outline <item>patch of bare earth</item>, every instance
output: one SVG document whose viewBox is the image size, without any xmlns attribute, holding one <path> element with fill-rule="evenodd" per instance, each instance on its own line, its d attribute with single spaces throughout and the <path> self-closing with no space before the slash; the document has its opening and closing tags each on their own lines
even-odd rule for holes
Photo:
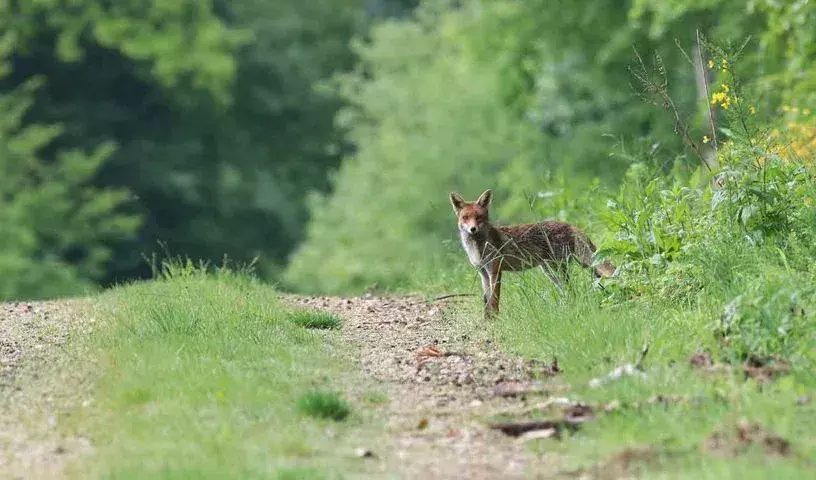
<svg viewBox="0 0 816 480">
<path fill-rule="evenodd" d="M 91 446 L 86 439 L 63 435 L 58 428 L 58 420 L 70 415 L 65 406 L 76 404 L 77 396 L 88 389 L 80 374 L 65 368 L 68 352 L 64 347 L 71 333 L 89 322 L 87 316 L 81 315 L 82 301 L 50 301 L 46 302 L 24 302 L 0 304 L 0 478 L 21 479 L 59 478 L 63 476 L 64 467 L 77 456 L 88 454 Z"/>
<path fill-rule="evenodd" d="M 557 363 L 530 362 L 506 356 L 480 331 L 468 332 L 466 328 L 443 316 L 444 303 L 427 301 L 418 297 L 367 297 L 357 298 L 309 297 L 288 297 L 291 304 L 335 312 L 343 318 L 342 338 L 358 347 L 360 369 L 386 392 L 389 399 L 377 414 L 387 419 L 387 432 L 384 439 L 360 439 L 361 446 L 373 454 L 369 460 L 377 473 L 395 475 L 401 478 L 521 478 L 554 476 L 561 468 L 562 459 L 551 453 L 538 458 L 524 443 L 530 440 L 559 434 L 556 424 L 532 428 L 523 432 L 505 431 L 502 424 L 491 426 L 490 419 L 499 414 L 524 411 L 544 402 L 551 396 L 563 395 L 569 387 L 560 382 Z"/>
</svg>

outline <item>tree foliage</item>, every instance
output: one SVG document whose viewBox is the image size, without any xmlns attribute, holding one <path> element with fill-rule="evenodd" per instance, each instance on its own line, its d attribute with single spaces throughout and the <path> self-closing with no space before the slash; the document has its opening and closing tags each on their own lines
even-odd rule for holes
<svg viewBox="0 0 816 480">
<path fill-rule="evenodd" d="M 122 212 L 121 207 L 130 199 L 126 190 L 94 187 L 92 183 L 95 174 L 112 151 L 111 145 L 104 144 L 92 151 L 61 150 L 51 162 L 44 162 L 39 154 L 50 146 L 61 133 L 60 126 L 37 124 L 23 125 L 23 119 L 32 102 L 31 97 L 37 85 L 32 80 L 13 92 L 0 95 L 0 110 L 4 111 L 0 124 L 0 214 L 0 287 L 0 299 L 27 297 L 45 297 L 58 294 L 77 294 L 94 286 L 87 280 L 101 276 L 111 253 L 107 241 L 132 234 L 139 224 L 139 218 Z"/>
<path fill-rule="evenodd" d="M 658 172 L 699 164 L 688 146 L 690 138 L 697 152 L 708 152 L 701 139 L 708 133 L 707 112 L 708 94 L 697 77 L 702 65 L 711 84 L 722 81 L 720 72 L 698 62 L 705 52 L 700 40 L 711 36 L 740 44 L 750 33 L 758 37 L 743 50 L 740 67 L 762 99 L 761 111 L 778 106 L 783 99 L 811 102 L 807 80 L 816 78 L 809 69 L 813 55 L 806 47 L 814 29 L 783 27 L 808 24 L 813 19 L 811 6 L 760 1 L 744 3 L 726 0 L 636 1 L 589 0 L 581 2 L 530 0 L 490 0 L 464 3 L 441 0 L 426 0 L 414 17 L 381 25 L 369 41 L 359 47 L 361 63 L 357 73 L 340 79 L 340 92 L 354 107 L 337 116 L 356 148 L 334 178 L 334 195 L 314 201 L 307 238 L 292 258 L 287 278 L 296 288 L 334 291 L 359 288 L 375 281 L 390 284 L 407 281 L 422 270 L 437 271 L 432 265 L 446 249 L 444 240 L 453 239 L 454 222 L 445 203 L 448 189 L 461 189 L 465 196 L 475 196 L 485 187 L 497 188 L 499 221 L 559 216 L 589 227 L 603 204 L 599 190 L 616 186 L 633 160 L 646 158 Z M 629 73 L 638 56 L 658 73 L 678 113 L 663 102 L 644 102 L 643 86 Z M 680 125 L 689 125 L 688 138 L 675 134 Z"/>
<path fill-rule="evenodd" d="M 498 221 L 560 216 L 593 231 L 608 191 L 616 189 L 632 161 L 647 159 L 653 172 L 669 173 L 698 164 L 689 147 L 712 158 L 714 149 L 699 142 L 713 135 L 706 115 L 710 96 L 700 79 L 701 39 L 716 38 L 741 49 L 739 67 L 745 90 L 752 92 L 757 119 L 785 118 L 800 129 L 808 129 L 807 113 L 815 108 L 814 2 L 706 0 L 476 0 L 316 0 L 311 2 L 246 0 L 158 0 L 109 2 L 40 0 L 0 3 L 0 95 L 14 113 L 7 116 L 2 145 L 27 139 L 25 169 L 17 158 L 6 160 L 3 174 L 41 196 L 37 202 L 70 205 L 54 209 L 60 221 L 20 202 L 22 190 L 8 195 L 1 213 L 33 233 L 7 250 L 10 257 L 64 266 L 67 278 L 105 284 L 150 274 L 143 257 L 160 248 L 194 258 L 248 260 L 258 256 L 261 274 L 300 289 L 336 291 L 361 288 L 377 281 L 385 285 L 405 284 L 419 272 L 434 275 L 447 252 L 456 248 L 447 195 L 453 189 L 470 198 L 489 186 L 496 191 Z M 665 101 L 643 102 L 644 87 L 630 72 L 638 57 L 648 69 L 654 67 L 674 102 L 667 117 Z M 20 280 L 8 295 L 44 295 L 49 282 Z M 727 73 L 704 64 L 707 84 L 719 94 Z M 68 221 L 76 211 L 99 201 L 97 221 Z M 58 181 L 42 180 L 71 165 L 84 172 Z M 64 238 L 56 240 L 41 232 L 59 224 Z M 723 127 L 728 114 L 715 110 L 714 123 Z M 674 133 L 680 122 L 689 126 L 682 136 Z M 63 182 L 58 194 L 43 188 Z M 800 138 L 795 148 L 805 152 L 807 141 Z M 779 136 L 792 130 L 780 122 Z"/>
<path fill-rule="evenodd" d="M 41 123 L 58 126 L 61 132 L 37 153 L 43 163 L 56 162 L 62 150 L 91 151 L 104 144 L 107 153 L 87 181 L 99 187 L 133 192 L 129 210 L 145 219 L 135 235 L 107 236 L 106 243 L 112 254 L 107 265 L 88 274 L 87 280 L 109 282 L 150 274 L 142 258 L 160 247 L 196 258 L 219 259 L 225 255 L 241 261 L 260 256 L 262 269 L 270 276 L 300 236 L 306 219 L 305 198 L 309 190 L 327 188 L 327 171 L 337 166 L 344 146 L 333 125 L 333 116 L 340 104 L 335 94 L 314 88 L 318 82 L 334 72 L 350 68 L 354 60 L 347 42 L 362 31 L 367 15 L 362 0 L 301 2 L 152 0 L 147 2 L 46 1 L 0 3 L 0 18 L 5 76 L 0 81 L 0 91 L 11 92 L 34 77 L 43 81 L 42 87 L 30 93 L 31 104 L 21 120 L 25 125 Z M 402 2 L 379 1 L 372 4 L 394 12 Z"/>
</svg>

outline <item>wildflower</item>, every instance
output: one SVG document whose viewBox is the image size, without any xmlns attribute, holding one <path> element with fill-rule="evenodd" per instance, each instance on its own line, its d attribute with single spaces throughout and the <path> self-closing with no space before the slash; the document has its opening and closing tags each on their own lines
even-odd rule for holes
<svg viewBox="0 0 816 480">
<path fill-rule="evenodd" d="M 721 85 L 723 92 L 727 93 L 729 92 L 729 88 L 728 84 L 723 83 Z"/>
<path fill-rule="evenodd" d="M 728 67 L 728 63 L 726 59 L 724 57 L 722 60 L 721 67 L 722 71 L 727 71 Z"/>
<path fill-rule="evenodd" d="M 752 115 L 756 114 L 756 108 L 754 106 L 750 106 L 749 109 L 749 113 Z"/>
<path fill-rule="evenodd" d="M 712 61 L 714 60 L 708 60 L 708 67 L 709 69 L 713 69 L 715 65 L 716 64 Z"/>
<path fill-rule="evenodd" d="M 702 139 L 703 143 L 705 144 L 709 143 L 710 140 L 708 136 L 706 135 L 704 135 Z"/>
</svg>

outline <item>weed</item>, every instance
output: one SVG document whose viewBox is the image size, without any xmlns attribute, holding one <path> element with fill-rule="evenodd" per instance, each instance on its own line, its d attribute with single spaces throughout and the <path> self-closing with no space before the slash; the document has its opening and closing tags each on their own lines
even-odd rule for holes
<svg viewBox="0 0 816 480">
<path fill-rule="evenodd" d="M 336 421 L 343 421 L 350 413 L 350 408 L 346 401 L 342 399 L 338 393 L 330 391 L 312 391 L 305 394 L 298 399 L 298 407 L 301 412 L 305 414 L 316 418 L 329 419 Z"/>
<path fill-rule="evenodd" d="M 340 328 L 342 322 L 339 316 L 331 312 L 319 311 L 313 311 L 299 310 L 291 314 L 292 321 L 299 326 L 311 329 L 335 329 Z"/>
<path fill-rule="evenodd" d="M 751 283 L 745 292 L 739 294 L 725 306 L 723 314 L 712 326 L 714 334 L 722 342 L 725 355 L 732 361 L 740 362 L 755 358 L 765 358 L 780 357 L 791 360 L 795 360 L 805 354 L 813 346 L 808 326 L 809 314 L 803 307 L 806 303 L 813 304 L 814 288 L 807 284 L 797 284 L 790 276 L 767 278 L 764 282 Z"/>
</svg>

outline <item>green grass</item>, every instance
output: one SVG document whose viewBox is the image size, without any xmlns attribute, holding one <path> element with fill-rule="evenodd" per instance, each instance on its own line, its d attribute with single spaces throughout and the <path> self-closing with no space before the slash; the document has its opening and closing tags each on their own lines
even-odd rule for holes
<svg viewBox="0 0 816 480">
<path fill-rule="evenodd" d="M 346 419 L 350 413 L 350 407 L 336 392 L 330 391 L 312 391 L 301 396 L 298 401 L 299 410 L 303 413 L 316 418 L 329 419 L 339 421 Z"/>
<path fill-rule="evenodd" d="M 342 323 L 340 317 L 333 313 L 322 311 L 296 311 L 291 316 L 293 322 L 303 327 L 311 329 L 339 329 Z"/>
<path fill-rule="evenodd" d="M 646 478 L 812 478 L 816 462 L 816 408 L 814 401 L 801 405 L 796 402 L 804 395 L 813 395 L 816 378 L 812 363 L 794 363 L 792 373 L 770 384 L 762 384 L 738 374 L 705 375 L 689 364 L 690 355 L 707 349 L 716 361 L 728 361 L 733 355 L 734 342 L 719 343 L 712 327 L 722 315 L 724 305 L 736 294 L 753 291 L 751 285 L 773 285 L 777 266 L 755 257 L 752 264 L 736 271 L 740 279 L 722 288 L 723 278 L 702 279 L 705 282 L 720 282 L 721 292 L 700 295 L 694 302 L 680 302 L 651 297 L 624 302 L 609 301 L 608 294 L 593 288 L 587 274 L 575 269 L 565 295 L 560 297 L 547 278 L 538 272 L 505 275 L 500 318 L 485 325 L 481 317 L 481 303 L 475 300 L 450 316 L 477 331 L 480 324 L 487 335 L 498 339 L 506 352 L 547 361 L 556 356 L 563 373 L 558 380 L 572 385 L 567 397 L 601 406 L 617 401 L 625 406 L 600 417 L 564 440 L 549 439 L 532 442 L 529 447 L 541 454 L 561 454 L 573 470 L 601 465 L 628 450 L 652 449 L 655 454 L 630 462 L 625 473 Z M 743 420 L 754 422 L 792 442 L 793 455 L 783 458 L 765 453 L 760 446 L 751 448 L 732 458 L 707 451 L 703 445 L 715 430 L 732 426 Z M 650 346 L 643 363 L 646 378 L 625 377 L 591 389 L 589 380 L 606 375 L 616 367 L 637 362 L 644 343 Z M 810 321 L 793 334 L 793 338 L 811 338 L 810 346 L 816 337 L 816 326 Z M 656 395 L 688 397 L 688 402 L 649 404 L 648 399 Z M 479 291 L 475 273 L 463 283 L 461 290 Z M 763 346 L 761 342 L 748 338 L 747 344 Z M 777 347 L 783 352 L 787 346 L 780 342 Z M 750 271 L 766 272 L 751 276 Z"/>
<path fill-rule="evenodd" d="M 77 478 L 324 478 L 361 469 L 353 457 L 353 442 L 366 432 L 363 418 L 353 406 L 340 398 L 356 387 L 349 373 L 353 369 L 331 332 L 305 329 L 298 318 L 318 319 L 317 325 L 327 325 L 328 316 L 293 314 L 281 305 L 274 290 L 245 276 L 222 271 L 217 278 L 194 270 L 167 275 L 162 279 L 114 289 L 99 299 L 95 314 L 103 324 L 87 342 L 86 349 L 97 370 L 91 403 L 62 423 L 90 438 L 96 450 L 92 459 L 74 466 Z"/>
</svg>

